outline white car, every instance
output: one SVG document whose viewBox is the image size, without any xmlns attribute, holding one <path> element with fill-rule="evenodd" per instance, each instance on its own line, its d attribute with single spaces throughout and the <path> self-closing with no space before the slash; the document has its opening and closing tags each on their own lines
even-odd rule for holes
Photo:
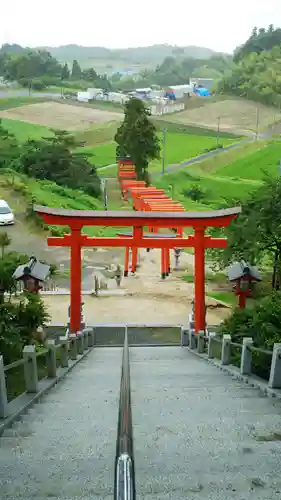
<svg viewBox="0 0 281 500">
<path fill-rule="evenodd" d="M 3 225 L 9 225 L 14 224 L 15 220 L 14 215 L 11 209 L 8 204 L 5 200 L 0 200 L 0 226 Z"/>
</svg>

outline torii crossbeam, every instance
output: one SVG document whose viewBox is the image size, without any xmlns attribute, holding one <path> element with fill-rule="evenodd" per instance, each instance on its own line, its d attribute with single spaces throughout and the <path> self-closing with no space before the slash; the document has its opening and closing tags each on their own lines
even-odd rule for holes
<svg viewBox="0 0 281 500">
<path fill-rule="evenodd" d="M 102 247 L 157 248 L 174 248 L 175 242 L 174 238 L 157 238 L 144 236 L 143 227 L 175 228 L 194 227 L 194 235 L 183 238 L 176 238 L 176 246 L 184 248 L 193 246 L 195 250 L 195 327 L 196 333 L 205 329 L 205 248 L 224 248 L 228 245 L 225 238 L 215 238 L 205 235 L 205 230 L 209 227 L 227 227 L 233 219 L 241 213 L 241 208 L 237 207 L 209 212 L 150 212 L 118 211 L 91 211 L 55 209 L 35 204 L 34 209 L 46 224 L 55 225 L 70 226 L 71 234 L 66 234 L 62 237 L 48 237 L 48 246 L 59 246 L 70 247 L 70 259 L 71 263 L 70 276 L 70 329 L 75 333 L 81 330 L 81 311 L 82 289 L 81 285 L 82 247 Z M 81 233 L 83 226 L 133 227 L 133 237 L 118 237 L 113 238 L 103 237 L 89 237 Z"/>
</svg>

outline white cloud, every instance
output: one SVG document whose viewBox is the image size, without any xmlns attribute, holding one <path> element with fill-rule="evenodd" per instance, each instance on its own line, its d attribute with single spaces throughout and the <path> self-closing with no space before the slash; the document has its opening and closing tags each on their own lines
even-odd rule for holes
<svg viewBox="0 0 281 500">
<path fill-rule="evenodd" d="M 181 0 L 166 3 L 158 0 L 144 0 L 140 3 L 128 0 L 106 1 L 85 0 L 71 4 L 68 0 L 49 0 L 45 2 L 34 0 L 4 0 L 1 10 L 1 23 L 0 44 L 7 42 L 30 46 L 47 45 L 55 46 L 72 43 L 91 46 L 104 46 L 112 48 L 142 46 L 160 43 L 167 43 L 179 45 L 201 45 L 217 50 L 230 52 L 247 38 L 254 26 L 266 27 L 271 23 L 281 26 L 281 0 L 238 0 L 231 2 L 224 0 L 200 0 L 196 2 Z"/>
</svg>

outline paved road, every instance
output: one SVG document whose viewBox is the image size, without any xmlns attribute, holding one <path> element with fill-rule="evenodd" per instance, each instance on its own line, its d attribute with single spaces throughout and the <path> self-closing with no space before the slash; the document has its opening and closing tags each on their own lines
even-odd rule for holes
<svg viewBox="0 0 281 500">
<path fill-rule="evenodd" d="M 40 97 L 44 98 L 45 97 L 54 98 L 60 97 L 60 93 L 48 92 L 32 92 L 31 95 L 30 95 L 28 90 L 17 90 L 1 91 L 0 89 L 0 98 L 4 98 L 23 97 Z"/>
<path fill-rule="evenodd" d="M 188 351 L 179 347 L 130 348 L 137 495 L 139 499 L 160 500 L 275 500 L 281 497 L 280 469 L 281 465 L 280 442 L 267 440 L 275 432 L 280 433 L 281 402 L 262 396 L 256 389 L 237 381 Z M 113 477 L 121 358 L 122 348 L 101 348 L 93 351 L 59 384 L 12 429 L 5 431 L 5 437 L 0 438 L 0 479 L 2 500 L 22 500 L 54 498 L 58 500 L 110 500 L 113 494 Z"/>
</svg>

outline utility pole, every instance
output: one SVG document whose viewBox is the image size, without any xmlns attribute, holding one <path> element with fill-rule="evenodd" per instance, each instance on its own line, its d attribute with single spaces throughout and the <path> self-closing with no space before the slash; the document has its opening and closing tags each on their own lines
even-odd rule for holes
<svg viewBox="0 0 281 500">
<path fill-rule="evenodd" d="M 108 197 L 107 193 L 106 184 L 107 179 L 101 179 L 101 185 L 103 193 L 104 208 L 106 212 L 108 209 Z"/>
<path fill-rule="evenodd" d="M 219 144 L 219 140 L 220 138 L 219 133 L 220 135 L 220 117 L 218 117 L 217 133 L 217 139 L 216 137 L 217 145 L 216 143 L 217 147 L 218 149 Z"/>
<path fill-rule="evenodd" d="M 256 140 L 258 139 L 259 129 L 260 115 L 260 111 L 259 107 L 257 107 L 257 111 L 256 126 Z"/>
<path fill-rule="evenodd" d="M 163 129 L 162 144 L 162 176 L 165 172 L 165 162 L 166 144 L 166 132 L 167 132 L 166 128 Z"/>
</svg>

